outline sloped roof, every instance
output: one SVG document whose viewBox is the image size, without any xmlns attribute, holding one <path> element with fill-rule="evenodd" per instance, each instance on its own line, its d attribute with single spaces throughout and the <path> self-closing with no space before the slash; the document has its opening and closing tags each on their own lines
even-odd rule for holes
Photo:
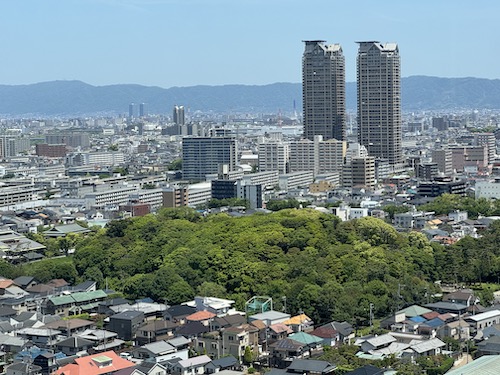
<svg viewBox="0 0 500 375">
<path fill-rule="evenodd" d="M 365 366 L 364 366 L 349 372 L 347 372 L 343 375 L 382 375 L 384 374 L 386 370 L 384 369 L 379 368 L 372 365 L 367 365 Z"/>
<path fill-rule="evenodd" d="M 55 373 L 55 375 L 97 375 L 111 373 L 125 368 L 134 367 L 134 363 L 120 357 L 113 351 L 108 351 L 75 359 L 73 364 L 69 364 L 58 369 Z M 108 366 L 103 364 L 112 361 Z M 102 363 L 102 365 L 96 365 Z"/>
<path fill-rule="evenodd" d="M 67 225 L 62 225 L 56 226 L 44 232 L 44 236 L 62 236 L 66 235 L 70 233 L 86 233 L 90 232 L 90 230 L 77 224 L 65 224 Z"/>
<path fill-rule="evenodd" d="M 277 350 L 283 349 L 286 350 L 298 350 L 304 347 L 304 344 L 301 343 L 297 341 L 293 340 L 289 338 L 285 338 L 285 339 L 280 340 L 270 345 L 269 346 Z"/>
<path fill-rule="evenodd" d="M 312 319 L 310 318 L 305 314 L 299 314 L 301 315 L 294 316 L 284 321 L 283 324 L 290 325 L 298 325 L 310 322 L 312 322 Z"/>
<path fill-rule="evenodd" d="M 186 320 L 191 321 L 201 321 L 210 319 L 216 317 L 216 314 L 209 311 L 199 311 L 187 316 L 186 315 Z"/>
<path fill-rule="evenodd" d="M 334 365 L 329 362 L 320 360 L 304 359 L 294 359 L 288 368 L 288 370 L 292 370 L 294 372 L 303 372 L 310 373 L 308 372 L 321 373 L 327 373 L 331 372 L 336 369 L 337 366 Z"/>
<path fill-rule="evenodd" d="M 184 305 L 176 305 L 169 307 L 166 311 L 167 313 L 173 317 L 187 316 L 192 314 L 197 311 L 196 310 L 195 308 L 190 306 Z"/>
<path fill-rule="evenodd" d="M 403 313 L 408 317 L 413 317 L 422 315 L 431 312 L 432 310 L 422 307 L 418 305 L 413 305 L 408 307 L 397 312 L 396 314 L 400 314 Z"/>
<path fill-rule="evenodd" d="M 308 345 L 316 345 L 324 341 L 323 340 L 323 339 L 317 336 L 303 332 L 298 332 L 289 336 L 289 338 L 305 344 Z"/>
<path fill-rule="evenodd" d="M 143 345 L 142 348 L 146 349 L 153 353 L 157 355 L 161 354 L 174 352 L 176 350 L 174 346 L 162 340 L 163 341 L 159 341 Z"/>
<path fill-rule="evenodd" d="M 59 346 L 71 348 L 79 348 L 87 346 L 91 346 L 94 345 L 94 341 L 89 340 L 81 337 L 75 336 L 73 336 L 58 342 L 56 345 Z"/>
<path fill-rule="evenodd" d="M 437 338 L 433 338 L 433 339 L 423 341 L 420 343 L 411 346 L 411 349 L 418 353 L 423 353 L 433 349 L 440 348 L 446 346 L 444 342 Z"/>
<path fill-rule="evenodd" d="M 283 323 L 278 323 L 274 324 L 271 324 L 269 328 L 273 331 L 278 334 L 281 333 L 286 333 L 290 334 L 293 333 L 293 330 L 289 327 Z"/>
<path fill-rule="evenodd" d="M 446 375 L 464 375 L 468 374 L 481 375 L 492 375 L 500 373 L 500 355 L 485 355 L 461 367 L 447 372 Z"/>
<path fill-rule="evenodd" d="M 200 356 L 194 357 L 179 361 L 176 366 L 179 366 L 183 368 L 187 368 L 195 366 L 200 366 L 208 363 L 211 362 L 211 358 L 206 355 L 202 355 Z"/>
<path fill-rule="evenodd" d="M 345 337 L 350 335 L 354 330 L 350 324 L 346 322 L 339 322 L 333 321 L 317 328 L 310 333 L 314 335 L 323 338 L 334 338 L 338 334 L 339 334 Z"/>
<path fill-rule="evenodd" d="M 228 355 L 228 356 L 213 360 L 212 363 L 215 367 L 224 368 L 235 366 L 239 365 L 239 361 L 234 356 L 230 355 Z"/>
<path fill-rule="evenodd" d="M 49 301 L 56 306 L 75 303 L 76 302 L 83 302 L 90 301 L 96 299 L 104 298 L 108 295 L 103 291 L 99 290 L 92 292 L 79 292 L 61 296 L 49 298 Z"/>
</svg>

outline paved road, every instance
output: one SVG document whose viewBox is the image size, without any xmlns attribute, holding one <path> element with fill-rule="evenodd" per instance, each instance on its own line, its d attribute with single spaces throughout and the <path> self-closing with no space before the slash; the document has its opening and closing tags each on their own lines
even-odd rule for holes
<svg viewBox="0 0 500 375">
<path fill-rule="evenodd" d="M 465 365 L 466 364 L 472 362 L 472 356 L 468 354 L 464 354 L 456 360 L 452 368 L 450 369 L 455 369 Z"/>
</svg>

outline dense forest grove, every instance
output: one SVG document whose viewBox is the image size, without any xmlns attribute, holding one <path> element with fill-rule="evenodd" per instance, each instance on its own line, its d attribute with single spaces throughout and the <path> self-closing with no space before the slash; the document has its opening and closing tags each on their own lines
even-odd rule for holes
<svg viewBox="0 0 500 375">
<path fill-rule="evenodd" d="M 303 311 L 318 323 L 333 320 L 346 320 L 353 323 L 355 319 L 368 319 L 369 305 L 373 303 L 375 316 L 381 317 L 413 303 L 427 303 L 438 290 L 435 281 L 473 283 L 489 281 L 496 282 L 500 271 L 500 223 L 494 223 L 479 239 L 465 238 L 452 246 L 444 246 L 431 242 L 419 232 L 399 233 L 389 224 L 381 220 L 369 217 L 342 223 L 336 216 L 309 209 L 287 209 L 269 214 L 256 214 L 240 217 L 232 217 L 226 214 L 216 214 L 203 217 L 192 209 L 161 209 L 157 214 L 137 218 L 113 221 L 103 230 L 98 230 L 77 242 L 75 253 L 65 270 L 60 266 L 45 274 L 46 278 L 66 272 L 73 276 L 74 281 L 92 279 L 133 299 L 147 297 L 170 304 L 176 304 L 191 299 L 197 294 L 235 299 L 237 308 L 244 309 L 244 302 L 254 295 L 272 296 L 275 310 L 283 310 L 285 298 L 287 313 Z M 483 294 L 483 304 L 492 294 Z"/>
</svg>

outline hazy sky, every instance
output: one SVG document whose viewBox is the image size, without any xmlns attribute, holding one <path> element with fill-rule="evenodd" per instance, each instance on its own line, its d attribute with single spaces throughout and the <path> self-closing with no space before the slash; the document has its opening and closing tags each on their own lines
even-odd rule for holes
<svg viewBox="0 0 500 375">
<path fill-rule="evenodd" d="M 500 78 L 500 28 L 498 24 L 500 1 L 493 0 L 259 0 L 0 0 L 0 35 L 1 41 L 0 84 L 24 84 L 55 80 L 79 80 L 95 85 L 131 83 L 168 88 L 174 86 L 238 84 L 265 84 L 277 82 L 300 82 L 303 40 L 318 39 L 342 45 L 346 59 L 347 81 L 355 81 L 356 41 L 373 40 L 398 43 L 402 60 L 402 76 L 425 75 L 449 77 L 465 77 Z"/>
</svg>

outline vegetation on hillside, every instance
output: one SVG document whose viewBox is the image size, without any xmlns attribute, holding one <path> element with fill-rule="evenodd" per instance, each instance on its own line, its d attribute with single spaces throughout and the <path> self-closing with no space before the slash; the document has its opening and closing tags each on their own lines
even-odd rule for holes
<svg viewBox="0 0 500 375">
<path fill-rule="evenodd" d="M 130 298 L 148 297 L 171 304 L 181 303 L 199 294 L 234 299 L 238 308 L 243 310 L 245 301 L 256 295 L 273 296 L 275 309 L 281 310 L 285 295 L 289 314 L 304 311 L 318 323 L 333 320 L 346 320 L 352 323 L 367 322 L 371 302 L 375 316 L 382 317 L 412 303 L 426 303 L 437 290 L 435 281 L 465 283 L 496 282 L 500 269 L 500 223 L 493 223 L 478 240 L 467 237 L 452 246 L 444 246 L 431 242 L 419 232 L 399 233 L 389 224 L 371 217 L 345 222 L 335 216 L 308 209 L 286 209 L 271 213 L 237 217 L 221 214 L 204 217 L 191 208 L 162 209 L 158 214 L 109 222 L 107 229 L 93 232 L 84 239 L 72 240 L 70 246 L 77 246 L 73 257 L 44 261 L 22 266 L 13 266 L 0 261 L 0 275 L 12 278 L 23 274 L 36 276 L 42 282 L 55 278 L 64 278 L 73 283 L 89 279 L 97 281 L 100 287 L 108 286 Z M 481 295 L 483 305 L 493 298 L 492 287 L 487 287 Z M 65 244 L 53 243 L 54 249 Z"/>
<path fill-rule="evenodd" d="M 435 290 L 434 280 L 470 281 L 492 277 L 500 262 L 482 263 L 483 253 L 491 251 L 487 246 L 476 247 L 476 240 L 468 239 L 461 241 L 454 247 L 445 247 L 429 242 L 423 234 L 417 233 L 402 234 L 383 221 L 370 217 L 343 223 L 337 217 L 312 210 L 283 210 L 270 214 L 258 214 L 236 218 L 224 214 L 212 215 L 204 219 L 193 210 L 164 209 L 156 215 L 111 222 L 106 232 L 97 234 L 78 246 L 74 259 L 76 269 L 79 275 L 91 276 L 100 283 L 107 278 L 109 285 L 131 298 L 150 297 L 173 304 L 182 302 L 198 294 L 207 294 L 234 299 L 239 308 L 244 308 L 244 301 L 255 295 L 267 295 L 274 298 L 275 308 L 280 309 L 281 297 L 286 296 L 288 312 L 304 311 L 318 322 L 334 319 L 341 320 L 368 319 L 370 302 L 374 304 L 374 313 L 380 317 L 411 303 L 424 303 Z M 497 258 L 494 251 L 488 256 Z"/>
</svg>

